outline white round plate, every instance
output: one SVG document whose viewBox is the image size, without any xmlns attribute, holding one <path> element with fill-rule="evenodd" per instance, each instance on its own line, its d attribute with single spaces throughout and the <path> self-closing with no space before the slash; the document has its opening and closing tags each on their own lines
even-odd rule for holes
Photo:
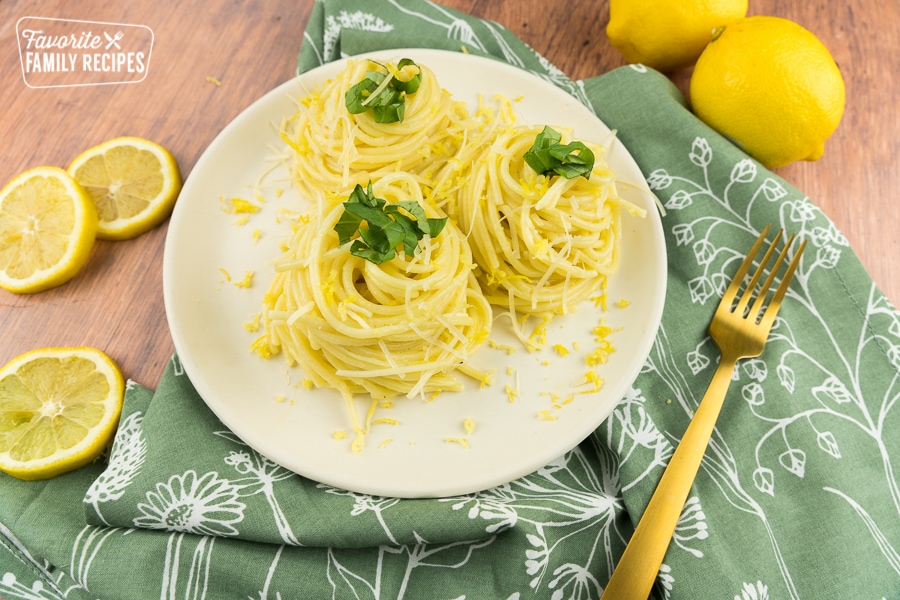
<svg viewBox="0 0 900 600">
<path fill-rule="evenodd" d="M 491 339 L 500 347 L 482 347 L 471 361 L 482 369 L 495 369 L 495 383 L 485 388 L 471 381 L 464 392 L 443 393 L 433 400 L 399 398 L 376 416 L 394 419 L 398 424 L 375 424 L 361 453 L 350 451 L 350 438 L 336 441 L 332 432 L 350 429 L 345 406 L 337 391 L 303 388 L 300 369 L 288 369 L 280 356 L 265 361 L 248 349 L 257 336 L 243 327 L 260 308 L 287 225 L 277 223 L 280 207 L 301 208 L 307 204 L 287 182 L 254 188 L 261 174 L 273 165 L 272 157 L 285 148 L 277 133 L 279 123 L 298 109 L 295 100 L 344 69 L 344 60 L 328 64 L 293 79 L 265 95 L 229 124 L 206 150 L 187 179 L 169 224 L 164 257 L 164 295 L 169 325 L 181 363 L 202 398 L 223 423 L 251 447 L 284 467 L 318 482 L 361 493 L 401 497 L 442 497 L 471 493 L 514 480 L 547 465 L 584 440 L 608 416 L 633 383 L 651 349 L 661 317 L 666 287 L 666 256 L 661 220 L 642 174 L 624 147 L 612 138 L 609 129 L 573 97 L 541 78 L 496 60 L 438 50 L 412 49 L 377 52 L 365 55 L 386 60 L 408 57 L 431 68 L 444 88 L 474 108 L 480 92 L 487 100 L 499 92 L 514 100 L 521 124 L 571 126 L 575 137 L 612 145 L 608 161 L 619 177 L 621 194 L 647 211 L 646 218 L 623 216 L 622 265 L 609 283 L 606 312 L 588 302 L 576 312 L 550 324 L 548 349 L 529 354 L 513 337 L 506 318 L 496 319 Z M 593 330 L 603 320 L 616 331 L 609 336 L 616 350 L 595 371 L 605 381 L 600 392 L 587 393 L 585 357 L 596 347 Z M 223 201 L 238 196 L 252 201 L 256 193 L 267 199 L 245 225 L 235 225 L 238 216 L 222 211 Z M 287 172 L 280 167 L 266 177 L 267 181 L 287 180 Z M 234 286 L 251 269 L 255 274 L 250 288 Z M 562 357 L 550 346 L 563 343 L 571 352 Z M 470 418 L 475 430 L 468 434 L 462 424 Z M 364 415 L 369 400 L 359 398 L 360 413 Z M 518 348 L 512 354 L 503 349 L 504 344 Z M 253 231 L 258 229 L 262 236 L 254 243 Z M 628 300 L 628 307 L 616 306 L 618 300 Z"/>
</svg>

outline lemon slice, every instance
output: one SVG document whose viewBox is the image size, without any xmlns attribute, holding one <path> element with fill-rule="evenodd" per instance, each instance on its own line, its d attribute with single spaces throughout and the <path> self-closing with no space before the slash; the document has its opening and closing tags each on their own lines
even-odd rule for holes
<svg viewBox="0 0 900 600">
<path fill-rule="evenodd" d="M 72 348 L 46 348 L 30 351 L 15 358 L 0 370 L 0 470 L 21 479 L 33 480 L 50 478 L 90 463 L 105 449 L 118 423 L 124 392 L 124 381 L 118 366 L 102 351 L 88 347 Z"/>
<path fill-rule="evenodd" d="M 88 193 L 97 210 L 99 218 L 98 238 L 108 240 L 124 240 L 133 238 L 156 227 L 170 215 L 182 185 L 181 175 L 176 161 L 169 151 L 154 142 L 138 137 L 118 137 L 102 143 L 87 150 L 75 158 L 69 166 L 68 171 Z"/>
<path fill-rule="evenodd" d="M 13 179 L 0 192 L 0 287 L 19 293 L 35 293 L 64 283 L 73 277 L 86 262 L 93 246 L 98 225 L 96 212 L 86 192 L 61 168 L 44 166 L 27 170 Z"/>
</svg>

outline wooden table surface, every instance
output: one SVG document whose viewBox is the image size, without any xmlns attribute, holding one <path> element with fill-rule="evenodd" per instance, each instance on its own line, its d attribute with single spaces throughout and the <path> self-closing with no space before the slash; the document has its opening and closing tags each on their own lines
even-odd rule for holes
<svg viewBox="0 0 900 600">
<path fill-rule="evenodd" d="M 0 186 L 27 168 L 42 165 L 66 166 L 80 151 L 114 136 L 137 135 L 159 142 L 171 150 L 186 176 L 217 133 L 257 98 L 294 75 L 296 57 L 313 1 L 307 0 L 184 0 L 177 2 L 141 0 L 0 0 Z M 900 118 L 894 102 L 900 97 L 900 3 L 871 0 L 797 2 L 793 0 L 750 0 L 750 14 L 768 14 L 792 19 L 814 32 L 829 48 L 842 69 L 847 87 L 846 114 L 819 162 L 790 164 L 776 172 L 807 195 L 834 220 L 886 296 L 896 304 L 900 299 L 900 243 L 895 233 L 900 221 L 899 176 L 893 162 L 900 153 Z M 131 241 L 97 242 L 87 265 L 69 284 L 32 296 L 16 295 L 0 289 L 0 364 L 25 351 L 42 346 L 90 345 L 105 350 L 117 361 L 126 377 L 154 389 L 174 348 L 167 325 L 163 299 L 162 268 L 166 224 Z M 57 88 L 31 88 L 24 83 L 15 23 L 25 16 L 146 25 L 155 35 L 146 79 L 134 84 Z M 565 3 L 542 0 L 442 0 L 444 5 L 500 22 L 574 79 L 601 74 L 625 63 L 606 38 L 608 3 L 602 0 L 571 0 Z M 673 73 L 673 81 L 686 90 L 690 72 Z"/>
</svg>

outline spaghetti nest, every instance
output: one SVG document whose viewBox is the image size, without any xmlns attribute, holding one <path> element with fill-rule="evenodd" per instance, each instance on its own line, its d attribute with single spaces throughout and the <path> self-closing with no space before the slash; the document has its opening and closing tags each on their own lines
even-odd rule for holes
<svg viewBox="0 0 900 600">
<path fill-rule="evenodd" d="M 341 245 L 334 228 L 344 208 L 340 204 L 311 218 L 296 229 L 286 251 L 275 263 L 276 275 L 266 296 L 264 318 L 270 349 L 283 352 L 290 363 L 297 363 L 316 386 L 338 389 L 349 404 L 353 394 L 367 392 L 375 401 L 401 394 L 411 396 L 461 388 L 454 371 L 476 376 L 465 364 L 471 353 L 488 339 L 492 320 L 491 309 L 476 280 L 471 252 L 462 232 L 449 222 L 437 238 L 424 237 L 414 258 L 403 254 L 378 265 L 350 253 L 350 244 Z M 422 203 L 422 191 L 415 178 L 407 173 L 392 173 L 373 183 L 374 194 L 390 203 L 413 200 Z"/>
<path fill-rule="evenodd" d="M 588 145 L 596 158 L 589 178 L 538 175 L 523 159 L 542 127 L 519 126 L 505 129 L 474 163 L 467 182 L 461 189 L 455 209 L 460 227 L 467 235 L 478 268 L 478 279 L 489 302 L 508 308 L 519 337 L 526 342 L 519 316 L 533 315 L 548 320 L 554 316 L 571 312 L 575 306 L 603 289 L 607 276 L 614 272 L 619 260 L 620 206 L 643 212 L 618 197 L 613 173 L 606 164 L 604 148 Z"/>
<path fill-rule="evenodd" d="M 371 70 L 388 67 L 368 60 L 350 60 L 345 69 L 321 88 L 301 98 L 301 109 L 282 126 L 281 137 L 295 152 L 292 168 L 294 179 L 306 197 L 312 201 L 323 200 L 326 193 L 344 197 L 357 185 L 365 185 L 390 173 L 401 170 L 415 177 L 425 186 L 431 186 L 465 143 L 472 128 L 478 126 L 471 117 L 465 103 L 453 100 L 448 92 L 442 89 L 432 71 L 425 66 L 417 65 L 421 73 L 421 82 L 416 93 L 405 95 L 405 116 L 401 122 L 379 123 L 370 111 L 352 115 L 345 106 L 345 94 Z"/>
</svg>

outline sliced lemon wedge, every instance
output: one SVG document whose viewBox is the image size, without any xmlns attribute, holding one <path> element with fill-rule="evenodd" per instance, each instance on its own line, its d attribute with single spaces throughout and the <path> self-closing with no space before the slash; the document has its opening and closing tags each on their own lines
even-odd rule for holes
<svg viewBox="0 0 900 600">
<path fill-rule="evenodd" d="M 118 367 L 111 358 L 101 351 L 90 347 L 72 348 L 45 348 L 29 351 L 15 358 L 0 369 L 0 470 L 21 479 L 30 480 L 45 479 L 59 475 L 90 463 L 105 450 L 117 426 L 124 396 L 124 380 Z"/>
<path fill-rule="evenodd" d="M 94 243 L 98 225 L 97 214 L 86 192 L 67 172 L 56 167 L 43 166 L 27 170 L 13 179 L 0 192 L 0 287 L 19 293 L 34 293 L 60 285 L 73 277 L 87 261 Z"/>
<path fill-rule="evenodd" d="M 168 150 L 156 143 L 139 137 L 128 136 L 111 139 L 91 148 L 78 155 L 68 167 L 68 172 L 87 191 L 97 210 L 99 218 L 98 238 L 108 240 L 124 240 L 133 238 L 158 226 L 171 214 L 182 185 L 181 175 L 176 161 Z"/>
</svg>

